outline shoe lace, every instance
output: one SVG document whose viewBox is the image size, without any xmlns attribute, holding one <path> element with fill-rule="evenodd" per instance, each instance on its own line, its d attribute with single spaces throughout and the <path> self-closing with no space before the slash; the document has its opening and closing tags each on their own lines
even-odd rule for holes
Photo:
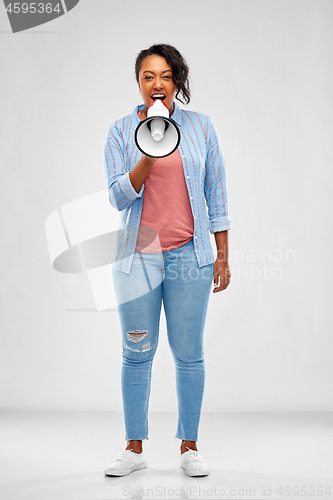
<svg viewBox="0 0 333 500">
<path fill-rule="evenodd" d="M 128 450 L 126 449 L 122 451 L 119 455 L 117 459 L 117 460 L 122 461 L 124 461 L 129 452 L 133 451 L 132 450 Z"/>
<path fill-rule="evenodd" d="M 189 455 L 188 455 L 190 459 L 191 460 L 193 461 L 197 460 L 198 456 L 198 451 L 196 450 L 188 449 L 190 448 L 186 447 L 189 453 Z"/>
</svg>

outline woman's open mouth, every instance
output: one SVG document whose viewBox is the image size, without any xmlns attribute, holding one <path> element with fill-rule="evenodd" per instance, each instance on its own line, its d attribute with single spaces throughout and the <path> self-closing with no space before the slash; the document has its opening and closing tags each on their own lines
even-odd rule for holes
<svg viewBox="0 0 333 500">
<path fill-rule="evenodd" d="M 164 101 L 166 97 L 166 95 L 161 93 L 156 93 L 152 95 L 151 98 L 154 101 L 158 99 Z"/>
</svg>

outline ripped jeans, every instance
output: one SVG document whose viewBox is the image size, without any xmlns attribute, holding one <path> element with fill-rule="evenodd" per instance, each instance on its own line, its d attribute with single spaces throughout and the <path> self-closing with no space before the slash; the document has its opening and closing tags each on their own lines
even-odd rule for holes
<svg viewBox="0 0 333 500">
<path fill-rule="evenodd" d="M 122 362 L 121 383 L 126 433 L 125 440 L 141 440 L 148 439 L 148 408 L 151 384 L 152 363 L 158 345 L 160 316 L 162 299 L 166 318 L 168 340 L 175 364 L 178 407 L 178 425 L 175 437 L 183 440 L 197 441 L 205 378 L 205 366 L 203 342 L 203 336 L 209 298 L 213 283 L 213 263 L 199 268 L 192 238 L 189 242 L 178 248 L 164 252 L 154 253 L 135 252 L 131 270 L 129 274 L 116 270 L 112 268 L 114 284 L 122 333 L 123 358 Z"/>
</svg>

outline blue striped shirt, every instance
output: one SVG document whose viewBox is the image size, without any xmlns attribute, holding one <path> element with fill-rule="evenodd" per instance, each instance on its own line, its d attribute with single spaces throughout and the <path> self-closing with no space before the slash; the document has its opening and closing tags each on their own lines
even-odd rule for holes
<svg viewBox="0 0 333 500">
<path fill-rule="evenodd" d="M 216 129 L 210 117 L 203 114 L 182 109 L 174 101 L 174 111 L 170 118 L 176 122 L 181 132 L 181 140 L 178 148 L 181 159 L 194 222 L 194 230 L 193 239 L 197 261 L 200 268 L 214 262 L 214 256 L 209 233 L 213 233 L 231 229 L 232 223 L 228 213 L 228 205 L 225 164 L 220 139 Z M 104 168 L 108 186 L 109 199 L 112 206 L 121 212 L 118 229 L 117 239 L 112 258 L 114 268 L 129 274 L 131 269 L 140 223 L 144 193 L 144 182 L 139 192 L 134 189 L 129 177 L 129 172 L 143 156 L 135 144 L 134 137 L 135 130 L 140 122 L 138 112 L 144 109 L 144 104 L 137 106 L 131 114 L 112 123 L 106 135 L 104 146 Z"/>
</svg>

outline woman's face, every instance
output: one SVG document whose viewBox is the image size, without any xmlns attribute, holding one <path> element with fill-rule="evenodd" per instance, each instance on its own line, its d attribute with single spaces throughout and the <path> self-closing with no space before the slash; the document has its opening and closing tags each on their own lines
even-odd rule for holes
<svg viewBox="0 0 333 500">
<path fill-rule="evenodd" d="M 147 110 L 154 100 L 159 99 L 163 100 L 169 110 L 169 116 L 171 116 L 173 109 L 173 103 L 176 92 L 176 88 L 172 78 L 172 72 L 171 68 L 167 63 L 164 57 L 157 55 L 152 55 L 147 57 L 142 61 L 139 76 L 138 85 L 141 92 L 142 98 L 145 105 L 145 110 Z"/>
</svg>

